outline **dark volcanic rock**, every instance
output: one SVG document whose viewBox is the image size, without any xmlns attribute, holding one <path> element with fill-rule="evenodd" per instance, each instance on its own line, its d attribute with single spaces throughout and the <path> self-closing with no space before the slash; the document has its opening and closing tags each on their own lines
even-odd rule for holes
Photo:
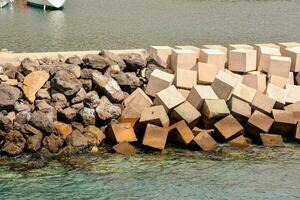
<svg viewBox="0 0 300 200">
<path fill-rule="evenodd" d="M 57 116 L 54 115 L 53 112 L 49 111 L 35 111 L 34 113 L 33 111 L 30 121 L 30 123 L 41 130 L 45 131 L 48 133 L 49 133 L 53 132 L 53 122 L 56 121 L 57 117 Z"/>
<path fill-rule="evenodd" d="M 100 100 L 100 102 L 97 108 L 96 107 L 96 111 L 98 115 L 98 117 L 102 120 L 106 120 L 115 119 L 119 117 L 121 113 L 121 108 L 117 106 L 116 106 L 110 102 L 108 98 L 104 96 L 102 96 Z"/>
<path fill-rule="evenodd" d="M 79 113 L 80 116 L 84 125 L 95 125 L 96 121 L 95 110 L 90 108 L 84 107 Z"/>
<path fill-rule="evenodd" d="M 141 87 L 143 83 L 140 80 L 136 75 L 134 72 L 120 72 L 122 73 L 115 74 L 111 74 L 111 76 L 115 79 L 122 89 L 123 90 L 127 92 L 132 93 L 136 88 Z"/>
<path fill-rule="evenodd" d="M 99 89 L 106 94 L 109 99 L 113 102 L 119 103 L 119 102 L 123 101 L 125 97 L 123 92 L 117 82 L 111 77 L 103 75 L 100 73 L 93 73 L 93 81 L 94 83 L 97 87 Z"/>
<path fill-rule="evenodd" d="M 101 50 L 99 54 L 99 55 L 109 59 L 113 61 L 114 62 L 119 65 L 120 69 L 123 70 L 126 68 L 126 65 L 122 58 L 123 57 L 121 57 L 118 55 L 108 51 L 109 50 Z"/>
<path fill-rule="evenodd" d="M 104 138 L 105 140 L 105 134 L 102 132 L 103 131 L 95 126 L 91 125 L 89 126 L 87 126 L 84 130 L 84 136 L 87 137 L 88 141 L 88 144 L 93 146 L 97 146 L 101 144 L 103 140 Z"/>
<path fill-rule="evenodd" d="M 70 96 L 78 92 L 82 87 L 82 84 L 77 78 L 73 71 L 67 70 L 59 70 L 55 75 L 53 79 L 52 77 L 51 83 L 53 88 L 62 93 L 68 96 Z"/>
<path fill-rule="evenodd" d="M 109 59 L 99 55 L 87 54 L 89 55 L 84 56 L 82 60 L 83 60 L 84 66 L 87 67 L 99 70 L 104 69 L 113 64 L 114 64 L 112 60 Z"/>
<path fill-rule="evenodd" d="M 15 156 L 21 153 L 25 146 L 26 141 L 22 134 L 20 132 L 16 130 L 13 130 L 9 132 L 5 135 L 5 142 L 1 150 L 1 152 L 3 152 L 11 156 Z"/>
<path fill-rule="evenodd" d="M 60 137 L 54 134 L 52 134 L 49 136 L 44 137 L 43 142 L 42 142 L 45 148 L 52 153 L 58 153 L 60 149 L 64 146 L 64 140 Z"/>
<path fill-rule="evenodd" d="M 96 91 L 92 91 L 87 93 L 85 98 L 84 100 L 84 104 L 90 108 L 95 108 L 99 105 L 100 101 L 100 99 L 98 93 Z"/>
<path fill-rule="evenodd" d="M 19 99 L 21 95 L 21 91 L 18 88 L 4 84 L 0 84 L 0 109 L 9 109 L 9 110 L 14 108 L 14 105 L 18 99 Z"/>
<path fill-rule="evenodd" d="M 125 70 L 127 71 L 136 72 L 146 67 L 146 61 L 140 54 L 134 53 L 129 53 L 127 54 L 122 54 L 120 55 L 124 61 L 126 65 L 126 66 Z"/>
</svg>

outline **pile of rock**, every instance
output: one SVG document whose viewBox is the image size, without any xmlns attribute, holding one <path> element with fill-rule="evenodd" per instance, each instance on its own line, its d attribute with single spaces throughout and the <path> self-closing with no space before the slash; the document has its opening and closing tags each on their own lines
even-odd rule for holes
<svg viewBox="0 0 300 200">
<path fill-rule="evenodd" d="M 97 55 L 88 54 L 82 58 L 76 56 L 53 60 L 48 58 L 32 60 L 28 58 L 24 59 L 19 66 L 7 64 L 0 67 L 0 150 L 2 154 L 14 156 L 24 153 L 41 153 L 45 155 L 53 155 L 86 151 L 97 152 L 100 145 L 110 144 L 116 152 L 127 154 L 136 153 L 139 146 L 151 150 L 163 150 L 168 144 L 199 150 L 212 151 L 221 143 L 228 143 L 233 146 L 248 147 L 250 141 L 268 146 L 283 146 L 283 139 L 288 141 L 300 139 L 300 86 L 293 83 L 300 84 L 300 64 L 298 60 L 300 53 L 300 43 L 282 43 L 281 44 L 233 45 L 226 47 L 219 45 L 204 45 L 200 48 L 189 46 L 179 46 L 175 48 L 158 46 L 152 46 L 146 55 L 131 53 L 118 55 L 104 49 Z"/>
</svg>

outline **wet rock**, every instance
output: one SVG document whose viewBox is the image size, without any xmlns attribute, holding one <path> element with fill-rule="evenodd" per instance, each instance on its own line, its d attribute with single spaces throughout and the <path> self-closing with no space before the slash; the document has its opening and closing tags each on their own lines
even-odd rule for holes
<svg viewBox="0 0 300 200">
<path fill-rule="evenodd" d="M 90 108 L 84 107 L 79 113 L 80 116 L 84 125 L 95 125 L 96 121 L 95 110 Z"/>
<path fill-rule="evenodd" d="M 65 108 L 62 112 L 63 118 L 68 121 L 71 121 L 75 120 L 75 119 L 77 115 L 77 110 L 74 109 L 70 107 Z M 81 109 L 80 107 L 79 111 Z"/>
<path fill-rule="evenodd" d="M 80 131 L 76 129 L 77 130 L 75 130 L 70 134 L 72 135 L 69 135 L 67 139 L 70 144 L 75 147 L 87 147 L 88 145 L 88 141 L 87 137 L 84 136 Z"/>
<path fill-rule="evenodd" d="M 126 65 L 122 58 L 123 57 L 121 57 L 118 55 L 108 51 L 109 50 L 101 50 L 99 54 L 99 55 L 109 59 L 118 64 L 121 70 L 124 70 L 126 67 Z"/>
<path fill-rule="evenodd" d="M 74 104 L 82 102 L 86 97 L 86 92 L 84 88 L 81 88 L 77 93 L 73 99 L 71 101 L 72 104 Z"/>
<path fill-rule="evenodd" d="M 127 92 L 132 93 L 136 88 L 141 87 L 143 83 L 140 80 L 136 75 L 134 72 L 127 72 L 123 73 L 124 72 L 116 74 L 111 74 L 112 78 L 114 78 L 123 90 Z"/>
<path fill-rule="evenodd" d="M 33 103 L 36 97 L 36 94 L 42 87 L 46 82 L 49 78 L 49 74 L 47 72 L 43 71 L 34 71 L 36 72 L 32 72 L 25 77 L 23 84 L 23 91 L 26 98 L 32 103 Z"/>
<path fill-rule="evenodd" d="M 49 133 L 53 132 L 53 122 L 56 121 L 56 116 L 50 111 L 36 111 L 34 112 L 33 112 L 31 117 L 30 122 L 32 125 L 40 129 L 40 130 L 47 131 L 45 132 Z"/>
<path fill-rule="evenodd" d="M 18 99 L 19 99 L 21 95 L 21 91 L 18 88 L 4 84 L 0 84 L 0 109 L 7 109 L 9 110 L 14 108 L 14 105 Z"/>
<path fill-rule="evenodd" d="M 42 142 L 44 147 L 50 152 L 53 153 L 58 153 L 60 149 L 64 146 L 64 140 L 60 137 L 54 134 L 52 134 L 49 136 L 44 137 L 43 142 Z"/>
<path fill-rule="evenodd" d="M 146 67 L 146 60 L 142 58 L 143 57 L 139 54 L 135 53 L 130 53 L 126 54 L 122 54 L 120 55 L 125 63 L 126 65 L 126 66 L 125 70 L 128 71 L 135 72 L 142 69 Z"/>
<path fill-rule="evenodd" d="M 51 105 L 57 110 L 63 110 L 61 109 L 65 108 L 69 106 L 69 103 L 65 96 L 66 95 L 64 95 L 61 93 L 55 93 L 51 95 L 52 99 L 52 101 Z"/>
<path fill-rule="evenodd" d="M 87 67 L 99 70 L 104 69 L 113 64 L 114 64 L 112 60 L 109 59 L 99 55 L 87 54 L 89 55 L 84 56 L 82 60 L 83 60 L 84 66 Z"/>
<path fill-rule="evenodd" d="M 95 91 L 90 91 L 92 92 L 88 92 L 85 97 L 84 102 L 85 105 L 91 108 L 95 108 L 99 105 L 100 101 L 100 99 L 98 93 Z"/>
<path fill-rule="evenodd" d="M 80 57 L 78 56 L 74 56 L 67 58 L 65 62 L 65 63 L 69 64 L 73 64 L 80 65 L 83 63 Z"/>
<path fill-rule="evenodd" d="M 103 140 L 105 137 L 105 136 L 101 129 L 100 129 L 95 126 L 92 125 L 88 126 L 84 129 L 85 133 L 84 131 L 84 135 L 88 140 L 88 144 L 91 145 L 96 145 L 96 146 L 100 145 Z"/>
<path fill-rule="evenodd" d="M 103 75 L 100 73 L 93 73 L 93 81 L 96 86 L 103 92 L 105 93 L 110 100 L 110 101 L 115 102 L 117 103 L 123 101 L 125 97 L 124 94 L 121 89 L 117 82 L 112 78 L 108 76 Z"/>
<path fill-rule="evenodd" d="M 15 156 L 21 153 L 25 146 L 26 141 L 22 134 L 19 131 L 13 130 L 9 132 L 5 135 L 5 142 L 1 150 L 1 152 L 5 153 L 11 156 Z"/>
<path fill-rule="evenodd" d="M 26 141 L 26 149 L 31 152 L 36 152 L 41 148 L 41 144 L 43 136 L 43 134 L 39 130 L 28 124 L 24 125 L 26 131 L 26 135 L 25 135 L 27 140 Z"/>
<path fill-rule="evenodd" d="M 58 91 L 68 96 L 70 96 L 78 92 L 82 87 L 82 83 L 78 80 L 76 76 L 72 71 L 68 70 L 61 70 L 57 72 L 51 82 L 52 87 Z"/>
<path fill-rule="evenodd" d="M 110 102 L 108 98 L 104 96 L 102 96 L 100 100 L 100 102 L 97 108 L 96 107 L 96 111 L 98 115 L 98 117 L 102 120 L 107 120 L 114 119 L 118 118 L 121 114 L 121 108 L 117 106 L 116 106 Z"/>
<path fill-rule="evenodd" d="M 58 135 L 62 137 L 64 139 L 65 139 L 72 133 L 73 129 L 71 125 L 72 124 L 66 124 L 62 122 L 56 121 L 55 121 L 53 125 L 55 130 L 57 131 Z"/>
<path fill-rule="evenodd" d="M 82 84 L 82 85 L 86 92 L 88 92 L 92 90 L 92 80 L 88 79 L 79 79 Z"/>
</svg>

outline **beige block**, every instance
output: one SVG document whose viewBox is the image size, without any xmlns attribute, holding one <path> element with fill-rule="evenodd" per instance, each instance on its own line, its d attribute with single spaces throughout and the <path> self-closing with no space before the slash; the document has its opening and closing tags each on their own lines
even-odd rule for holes
<svg viewBox="0 0 300 200">
<path fill-rule="evenodd" d="M 141 113 L 140 122 L 141 123 L 149 123 L 160 126 L 164 127 L 168 127 L 169 125 L 169 118 L 163 106 L 159 105 L 160 106 L 154 106 L 143 109 L 145 110 Z"/>
<path fill-rule="evenodd" d="M 246 44 L 231 44 L 229 45 L 228 46 L 228 51 L 239 49 L 245 49 L 254 50 L 254 47 L 250 45 Z"/>
<path fill-rule="evenodd" d="M 135 109 L 138 113 L 142 113 L 143 110 L 148 107 L 152 106 L 153 104 L 152 100 L 148 97 L 142 89 L 138 88 L 136 90 L 127 97 L 125 99 L 123 102 L 124 107 L 128 107 L 129 106 Z"/>
<path fill-rule="evenodd" d="M 182 89 L 178 88 L 178 91 L 182 94 L 185 99 L 187 98 L 190 92 L 190 90 L 186 89 Z"/>
<path fill-rule="evenodd" d="M 199 149 L 199 148 L 203 150 L 209 152 L 215 150 L 218 146 L 218 144 L 209 133 L 205 131 L 201 131 L 195 136 L 191 142 L 191 145 L 193 149 Z"/>
<path fill-rule="evenodd" d="M 297 121 L 299 121 L 299 112 L 292 112 L 284 110 L 273 109 L 272 112 L 272 113 L 274 120 L 274 124 L 273 124 L 271 129 L 270 132 L 278 134 L 281 134 L 284 138 L 293 139 L 294 139 L 295 135 Z"/>
<path fill-rule="evenodd" d="M 282 136 L 280 135 L 273 134 L 261 133 L 260 135 L 263 145 L 269 147 L 282 147 L 284 146 Z"/>
<path fill-rule="evenodd" d="M 182 69 L 178 68 L 176 72 L 175 79 L 175 83 L 176 87 L 184 89 L 190 89 L 195 85 L 197 84 L 197 71 L 192 70 Z"/>
<path fill-rule="evenodd" d="M 215 93 L 211 87 L 212 86 L 199 85 L 195 85 L 191 90 L 188 97 L 187 96 L 187 101 L 193 105 L 196 109 L 200 110 L 202 107 L 203 103 L 205 99 L 218 99 L 217 95 Z"/>
<path fill-rule="evenodd" d="M 250 105 L 246 102 L 237 98 L 233 97 L 232 97 L 228 104 L 230 110 L 232 115 L 236 118 L 241 122 L 244 122 L 250 118 L 251 114 L 251 109 Z"/>
<path fill-rule="evenodd" d="M 271 56 L 270 59 L 270 64 L 268 72 L 268 77 L 269 77 L 273 75 L 280 76 L 285 78 L 289 78 L 289 75 L 291 67 L 291 58 L 287 57 L 279 56 Z"/>
<path fill-rule="evenodd" d="M 163 90 L 158 93 L 157 94 L 155 99 L 154 102 L 155 105 L 163 105 L 167 112 L 168 113 L 174 108 L 185 101 L 185 99 L 182 95 L 176 88 L 174 85 L 173 85 Z"/>
<path fill-rule="evenodd" d="M 211 134 L 216 140 L 222 142 L 226 142 L 238 136 L 243 134 L 244 130 L 243 126 L 231 115 L 229 115 L 216 123 L 215 126 L 216 130 L 218 130 Z"/>
<path fill-rule="evenodd" d="M 227 69 L 224 70 L 225 74 L 227 74 L 235 78 L 237 81 L 238 82 L 242 83 L 243 81 L 243 76 L 237 73 L 238 72 L 233 72 Z"/>
<path fill-rule="evenodd" d="M 188 49 L 174 49 L 173 51 L 172 49 L 171 63 L 171 67 L 175 72 L 177 69 L 178 68 L 187 69 L 191 69 L 195 66 L 197 61 L 197 57 L 198 57 L 196 52 L 192 50 Z"/>
<path fill-rule="evenodd" d="M 299 72 L 300 70 L 300 47 L 293 47 L 291 48 L 287 48 L 283 51 L 282 55 L 288 57 L 290 57 L 292 62 L 291 63 L 291 71 L 294 72 Z"/>
<path fill-rule="evenodd" d="M 201 112 L 202 115 L 209 119 L 216 118 L 218 118 L 226 116 L 230 114 L 230 112 L 228 108 L 224 99 L 214 99 L 216 100 L 210 99 L 205 99 L 204 102 Z"/>
<path fill-rule="evenodd" d="M 286 106 L 285 105 L 284 110 L 292 112 L 300 112 L 300 101 Z"/>
<path fill-rule="evenodd" d="M 120 154 L 126 155 L 130 155 L 135 154 L 138 152 L 136 148 L 134 146 L 127 142 L 124 142 L 117 144 L 113 146 L 113 148 L 115 151 L 116 152 Z"/>
<path fill-rule="evenodd" d="M 192 128 L 197 125 L 198 121 L 201 116 L 200 112 L 196 109 L 193 105 L 186 101 L 175 108 L 174 109 L 171 113 L 170 118 L 171 122 L 174 123 L 183 120 L 187 123 L 190 128 Z"/>
<path fill-rule="evenodd" d="M 262 46 L 264 47 L 268 47 L 271 48 L 280 49 L 280 46 L 274 43 L 261 43 L 259 44 L 254 44 L 254 48 L 258 49 L 257 48 Z"/>
<path fill-rule="evenodd" d="M 169 135 L 168 139 L 170 139 L 170 142 L 174 143 L 174 144 L 186 146 L 186 145 L 190 144 L 194 137 L 194 136 L 191 130 L 184 120 L 182 120 L 178 122 L 169 127 Z"/>
<path fill-rule="evenodd" d="M 258 61 L 258 70 L 261 71 L 268 72 L 270 65 L 271 56 L 280 56 L 281 54 L 279 48 L 272 48 L 264 46 L 260 46 L 258 49 L 258 57 L 256 58 L 260 59 Z"/>
<path fill-rule="evenodd" d="M 184 46 L 175 46 L 175 48 L 182 49 L 193 50 L 196 54 L 198 56 L 196 56 L 198 60 L 200 57 L 200 49 L 201 48 L 190 45 L 186 45 Z"/>
<path fill-rule="evenodd" d="M 287 48 L 300 47 L 300 43 L 296 42 L 282 42 L 284 43 L 279 43 L 277 44 L 281 47 L 280 48 L 281 53 L 284 53 L 284 50 Z"/>
<path fill-rule="evenodd" d="M 243 84 L 244 84 L 249 87 L 253 88 L 261 92 L 264 92 L 266 88 L 266 83 L 267 79 L 266 74 L 260 73 L 249 73 L 243 76 Z"/>
<path fill-rule="evenodd" d="M 277 107 L 282 107 L 284 106 L 286 102 L 285 102 L 287 94 L 287 91 L 284 89 L 277 86 L 273 84 L 271 84 L 269 83 L 266 89 L 266 92 L 265 92 L 267 96 L 275 100 L 277 105 L 274 106 Z"/>
<path fill-rule="evenodd" d="M 168 46 L 151 46 L 149 50 L 149 54 L 151 55 L 154 54 L 158 55 L 161 59 L 161 60 L 167 64 L 168 68 L 170 68 L 171 64 L 171 57 L 173 48 L 172 48 Z"/>
<path fill-rule="evenodd" d="M 253 108 L 258 110 L 267 114 L 270 114 L 275 105 L 276 102 L 277 101 L 260 92 L 257 92 L 251 104 L 253 107 Z"/>
<path fill-rule="evenodd" d="M 126 106 L 128 107 L 125 107 L 122 111 L 121 115 L 118 120 L 119 120 L 120 123 L 130 123 L 132 127 L 135 127 L 136 123 L 138 122 L 141 115 L 140 111 L 135 110 L 135 108 L 130 106 Z"/>
<path fill-rule="evenodd" d="M 201 62 L 215 65 L 219 70 L 223 70 L 225 67 L 226 60 L 227 58 L 225 53 L 218 49 L 201 49 L 200 52 L 200 57 L 199 61 Z"/>
<path fill-rule="evenodd" d="M 239 136 L 229 141 L 228 144 L 231 146 L 241 148 L 245 148 L 250 146 L 247 141 L 245 137 L 242 135 Z"/>
<path fill-rule="evenodd" d="M 218 67 L 212 64 L 210 64 L 198 62 L 196 66 L 197 74 L 197 83 L 200 84 L 211 84 L 214 80 L 219 70 Z"/>
<path fill-rule="evenodd" d="M 232 93 L 232 96 L 238 98 L 247 102 L 250 103 L 252 102 L 256 94 L 257 90 L 256 90 L 245 85 L 241 83 L 238 83 L 234 89 Z"/>
<path fill-rule="evenodd" d="M 295 78 L 296 83 L 299 85 L 300 85 L 300 73 L 297 73 L 297 74 Z M 293 85 L 295 83 L 289 83 Z M 291 71 L 291 73 L 292 73 L 292 72 Z"/>
<path fill-rule="evenodd" d="M 256 50 L 244 49 L 235 49 L 237 50 L 233 50 L 229 51 L 229 55 L 228 66 L 229 70 L 237 72 L 247 72 L 251 71 L 256 70 L 256 58 L 257 54 Z"/>
<path fill-rule="evenodd" d="M 166 72 L 162 71 L 158 69 L 155 69 L 151 74 L 145 92 L 150 96 L 155 97 L 157 93 L 163 90 L 168 87 L 173 83 L 175 76 Z"/>
<path fill-rule="evenodd" d="M 295 139 L 300 140 L 300 122 L 298 122 L 296 128 L 296 130 Z"/>
<path fill-rule="evenodd" d="M 117 124 L 112 124 L 107 132 L 107 134 L 106 136 L 109 141 L 114 144 L 124 142 L 136 142 L 137 140 L 134 130 L 130 123 L 121 123 Z"/>
<path fill-rule="evenodd" d="M 154 149 L 163 150 L 165 147 L 167 140 L 168 134 L 168 130 L 167 128 L 163 128 L 155 125 L 149 124 L 147 124 L 146 130 L 144 135 L 142 144 L 145 146 L 150 147 Z"/>
<path fill-rule="evenodd" d="M 201 46 L 205 49 L 216 49 L 221 51 L 226 54 L 227 54 L 227 48 L 225 46 L 221 45 L 203 45 Z"/>
<path fill-rule="evenodd" d="M 268 79 L 268 83 L 274 84 L 275 85 L 281 88 L 285 88 L 285 87 L 287 84 L 294 85 L 294 76 L 293 72 L 290 72 L 289 74 L 289 78 L 285 78 L 280 76 L 273 75 Z"/>
<path fill-rule="evenodd" d="M 288 84 L 285 86 L 287 93 L 286 97 L 285 99 L 286 103 L 295 103 L 299 101 L 300 101 L 300 86 L 298 85 L 292 85 Z"/>
</svg>

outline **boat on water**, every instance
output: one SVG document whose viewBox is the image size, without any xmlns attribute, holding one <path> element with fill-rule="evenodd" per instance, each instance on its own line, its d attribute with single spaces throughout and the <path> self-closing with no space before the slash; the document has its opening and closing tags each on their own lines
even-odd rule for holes
<svg viewBox="0 0 300 200">
<path fill-rule="evenodd" d="M 63 8 L 65 1 L 66 0 L 27 0 L 27 3 L 31 5 L 42 7 L 44 8 L 44 10 L 48 8 L 54 9 L 58 9 Z"/>
<path fill-rule="evenodd" d="M 2 8 L 6 6 L 13 1 L 11 0 L 0 0 L 0 8 Z"/>
</svg>

